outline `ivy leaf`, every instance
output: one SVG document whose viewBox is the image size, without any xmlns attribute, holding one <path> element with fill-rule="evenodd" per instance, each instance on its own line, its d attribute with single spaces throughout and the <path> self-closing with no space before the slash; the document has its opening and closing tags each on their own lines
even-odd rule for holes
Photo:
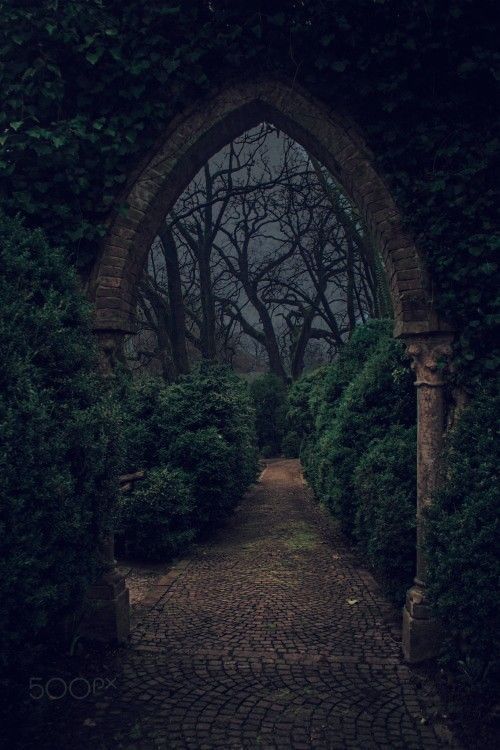
<svg viewBox="0 0 500 750">
<path fill-rule="evenodd" d="M 95 65 L 101 57 L 104 51 L 100 50 L 96 50 L 92 52 L 88 52 L 86 55 L 86 59 L 93 65 Z"/>
<path fill-rule="evenodd" d="M 343 72 L 347 69 L 348 61 L 346 60 L 339 60 L 332 63 L 331 68 L 337 72 Z"/>
<path fill-rule="evenodd" d="M 11 128 L 16 131 L 20 128 L 22 124 L 22 120 L 20 121 L 11 122 L 10 125 Z"/>
<path fill-rule="evenodd" d="M 467 73 L 477 69 L 477 65 L 473 60 L 469 59 L 465 61 L 459 66 L 458 65 L 457 71 L 459 74 L 462 73 Z"/>
<path fill-rule="evenodd" d="M 283 26 L 285 22 L 285 16 L 283 12 L 280 12 L 270 17 L 269 19 L 271 23 L 277 26 Z"/>
</svg>

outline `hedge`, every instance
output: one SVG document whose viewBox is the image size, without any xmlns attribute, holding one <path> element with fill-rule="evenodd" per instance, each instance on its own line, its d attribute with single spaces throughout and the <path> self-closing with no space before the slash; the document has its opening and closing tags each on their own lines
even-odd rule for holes
<svg viewBox="0 0 500 750">
<path fill-rule="evenodd" d="M 119 529 L 118 542 L 134 555 L 143 559 L 166 560 L 182 552 L 191 541 L 201 537 L 224 522 L 256 475 L 257 463 L 254 413 L 246 384 L 227 368 L 211 363 L 202 363 L 197 370 L 172 385 L 167 384 L 160 378 L 147 376 L 135 379 L 122 375 L 118 382 L 124 409 L 128 470 L 146 469 L 146 481 L 121 500 L 116 520 Z M 180 487 L 178 495 L 171 487 Z M 173 518 L 172 524 L 167 520 L 170 513 Z M 151 536 L 152 544 L 146 543 Z"/>
<path fill-rule="evenodd" d="M 282 442 L 284 437 L 286 426 L 285 422 L 287 409 L 287 386 L 279 377 L 272 373 L 268 373 L 255 378 L 250 385 L 250 392 L 253 400 L 256 416 L 256 429 L 259 450 L 264 457 L 279 456 L 282 451 Z"/>
<path fill-rule="evenodd" d="M 406 591 L 412 584 L 415 573 L 416 541 L 416 428 L 397 425 L 388 430 L 386 436 L 372 442 L 357 464 L 354 474 L 353 483 L 356 506 L 353 536 L 359 550 L 365 557 L 382 582 L 386 591 L 393 600 L 403 602 Z"/>
<path fill-rule="evenodd" d="M 110 524 L 111 509 L 116 497 L 117 475 L 121 459 L 119 411 L 97 376 L 97 359 L 89 323 L 89 311 L 77 286 L 77 279 L 60 252 L 49 246 L 40 231 L 27 231 L 19 220 L 0 216 L 0 473 L 0 537 L 3 545 L 0 561 L 0 667 L 13 669 L 29 662 L 39 644 L 61 638 L 81 604 L 84 591 L 99 570 L 95 553 L 101 536 Z"/>
<path fill-rule="evenodd" d="M 183 551 L 195 537 L 196 529 L 193 524 L 194 501 L 188 475 L 180 469 L 165 467 L 151 470 L 133 492 L 122 497 L 118 505 L 119 523 L 125 531 L 127 552 L 135 557 L 155 561 L 168 560 Z"/>
<path fill-rule="evenodd" d="M 500 446 L 499 435 L 500 397 L 498 393 L 498 383 L 492 383 L 483 388 L 462 414 L 448 437 L 444 460 L 443 488 L 436 495 L 427 517 L 426 530 L 426 552 L 428 560 L 428 578 L 429 594 L 444 625 L 446 636 L 443 651 L 443 658 L 455 667 L 461 669 L 477 687 L 495 682 L 500 664 L 498 591 L 500 580 L 500 542 L 499 523 L 500 493 L 499 488 Z"/>
<path fill-rule="evenodd" d="M 405 589 L 411 583 L 415 556 L 415 512 L 416 400 L 413 378 L 406 359 L 402 343 L 392 337 L 390 321 L 372 321 L 357 328 L 350 341 L 345 344 L 335 362 L 303 378 L 292 386 L 289 396 L 288 423 L 301 438 L 300 455 L 307 478 L 318 498 L 338 520 L 343 531 L 352 539 L 383 583 L 388 594 L 400 602 Z"/>
</svg>

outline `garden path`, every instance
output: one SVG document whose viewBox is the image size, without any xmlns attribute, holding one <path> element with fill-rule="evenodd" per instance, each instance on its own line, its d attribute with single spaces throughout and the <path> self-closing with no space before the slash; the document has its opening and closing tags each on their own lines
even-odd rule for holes
<svg viewBox="0 0 500 750">
<path fill-rule="evenodd" d="M 326 512 L 315 503 L 302 477 L 298 460 L 270 460 L 259 481 L 249 492 L 226 527 L 168 575 L 156 581 L 150 606 L 133 630 L 130 649 L 118 651 L 109 666 L 115 686 L 86 701 L 74 701 L 71 746 L 139 750 L 233 748 L 426 748 L 449 746 L 451 737 L 439 722 L 439 706 L 431 685 L 401 661 L 399 639 L 399 615 L 383 597 L 370 574 L 359 567 Z"/>
</svg>

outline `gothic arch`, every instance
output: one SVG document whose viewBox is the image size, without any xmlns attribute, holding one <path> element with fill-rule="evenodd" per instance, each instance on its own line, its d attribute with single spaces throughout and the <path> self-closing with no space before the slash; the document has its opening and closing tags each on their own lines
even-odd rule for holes
<svg viewBox="0 0 500 750">
<path fill-rule="evenodd" d="M 238 135 L 263 121 L 272 122 L 305 147 L 330 170 L 359 210 L 383 260 L 389 282 L 395 317 L 395 335 L 405 338 L 416 375 L 418 411 L 417 484 L 417 507 L 418 551 L 415 584 L 408 592 L 403 621 L 403 649 L 408 660 L 417 662 L 433 656 L 437 650 L 439 625 L 434 618 L 425 593 L 426 562 L 421 550 L 422 528 L 420 521 L 423 509 L 430 503 L 439 477 L 439 463 L 445 418 L 443 361 L 449 359 L 452 335 L 448 327 L 440 322 L 433 307 L 430 283 L 421 257 L 413 241 L 404 230 L 402 220 L 386 185 L 374 166 L 374 159 L 354 123 L 347 117 L 331 111 L 296 86 L 276 79 L 251 83 L 229 84 L 174 118 L 167 128 L 162 139 L 129 179 L 119 203 L 128 205 L 126 215 L 116 212 L 112 217 L 90 280 L 89 295 L 95 306 L 94 328 L 99 337 L 105 370 L 111 366 L 124 334 L 134 331 L 136 289 L 152 242 L 170 208 L 197 172 L 212 155 Z M 107 608 L 105 639 L 125 639 L 128 610 L 124 586 L 115 573 L 108 572 L 104 599 L 101 584 L 97 587 L 96 599 Z M 112 544 L 107 555 L 110 571 L 113 567 Z"/>
<path fill-rule="evenodd" d="M 134 331 L 135 290 L 152 242 L 166 214 L 194 175 L 214 153 L 239 134 L 265 120 L 275 124 L 304 146 L 329 169 L 359 209 L 383 259 L 390 287 L 395 316 L 395 335 L 419 334 L 442 330 L 432 306 L 428 276 L 417 248 L 403 228 L 401 217 L 383 180 L 374 168 L 372 156 L 353 122 L 329 110 L 297 86 L 275 80 L 228 85 L 173 119 L 160 142 L 128 182 L 120 201 L 128 206 L 127 213 L 113 216 L 91 279 L 89 294 L 95 305 L 95 328 L 102 334 Z"/>
</svg>

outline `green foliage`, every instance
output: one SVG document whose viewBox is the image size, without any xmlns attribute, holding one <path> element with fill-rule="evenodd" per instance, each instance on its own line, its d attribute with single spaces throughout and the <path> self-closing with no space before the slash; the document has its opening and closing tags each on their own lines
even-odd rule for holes
<svg viewBox="0 0 500 750">
<path fill-rule="evenodd" d="M 95 554 L 100 536 L 108 526 L 115 498 L 120 457 L 120 423 L 118 410 L 96 375 L 96 353 L 89 323 L 89 311 L 78 288 L 76 278 L 61 253 L 50 247 L 40 231 L 30 232 L 18 221 L 1 216 L 0 221 L 0 464 L 1 475 L 0 534 L 3 549 L 0 561 L 0 629 L 2 636 L 0 663 L 20 664 L 43 637 L 60 637 L 62 624 L 78 608 L 85 588 L 97 572 Z"/>
<path fill-rule="evenodd" d="M 400 342 L 388 336 L 381 339 L 377 347 L 359 372 L 345 389 L 339 401 L 333 421 L 325 431 L 319 443 L 318 474 L 316 484 L 323 500 L 335 515 L 339 517 L 343 528 L 348 534 L 352 534 L 355 514 L 353 478 L 357 464 L 373 440 L 381 438 L 389 427 L 396 424 L 411 426 L 415 421 L 415 396 L 412 376 L 404 356 L 404 348 Z"/>
<path fill-rule="evenodd" d="M 492 683 L 499 663 L 499 646 L 498 635 L 499 615 L 497 590 L 500 578 L 499 491 L 500 444 L 498 430 L 500 407 L 497 382 L 487 388 L 464 410 L 449 437 L 445 457 L 445 472 L 443 489 L 437 493 L 427 519 L 426 543 L 428 562 L 428 583 L 430 596 L 443 622 L 446 635 L 444 657 L 456 667 L 461 666 L 465 674 L 479 682 Z"/>
<path fill-rule="evenodd" d="M 168 560 L 184 550 L 194 538 L 196 534 L 196 526 L 193 517 L 196 512 L 195 500 L 191 490 L 191 483 L 189 475 L 180 469 L 169 467 L 150 469 L 144 479 L 133 492 L 123 495 L 119 502 L 117 518 L 118 527 L 124 532 L 127 542 L 127 551 L 139 559 L 157 561 Z"/>
<path fill-rule="evenodd" d="M 299 436 L 302 443 L 315 429 L 315 419 L 316 413 L 315 404 L 317 392 L 321 390 L 325 379 L 330 369 L 324 366 L 306 374 L 292 384 L 288 393 L 288 399 L 287 422 Z"/>
<path fill-rule="evenodd" d="M 250 385 L 250 391 L 254 405 L 258 445 L 262 454 L 267 457 L 281 455 L 282 443 L 286 427 L 285 423 L 287 407 L 287 388 L 285 383 L 278 377 L 272 373 L 268 373 L 253 380 Z"/>
<path fill-rule="evenodd" d="M 242 483 L 233 473 L 234 459 L 234 447 L 230 446 L 214 426 L 185 433 L 176 438 L 169 450 L 169 460 L 186 471 L 190 477 L 195 509 L 194 522 L 196 527 L 204 532 L 213 527 L 225 519 L 238 501 Z"/>
<path fill-rule="evenodd" d="M 123 404 L 127 453 L 127 470 L 146 469 L 147 484 L 138 483 L 137 488 L 124 498 L 118 522 L 124 535 L 124 544 L 135 554 L 145 559 L 166 559 L 182 550 L 188 542 L 199 537 L 224 522 L 250 483 L 255 479 L 257 468 L 254 426 L 254 414 L 246 384 L 227 368 L 204 362 L 198 370 L 169 386 L 161 378 L 149 377 L 134 379 L 123 376 L 117 381 Z M 182 485 L 178 506 L 169 485 Z M 171 526 L 168 519 L 169 508 L 174 515 Z M 151 546 L 146 543 L 150 534 Z"/>
<path fill-rule="evenodd" d="M 339 520 L 342 528 L 356 543 L 374 571 L 378 573 L 390 595 L 399 601 L 407 584 L 411 582 L 415 553 L 414 524 L 416 503 L 415 492 L 415 396 L 412 376 L 401 343 L 392 337 L 389 321 L 372 321 L 357 328 L 352 337 L 343 347 L 336 362 L 303 378 L 292 386 L 289 397 L 288 424 L 301 438 L 300 455 L 306 476 L 316 495 Z"/>
<path fill-rule="evenodd" d="M 282 443 L 282 451 L 285 458 L 299 458 L 300 454 L 301 440 L 298 432 L 291 430 L 286 433 L 283 438 Z"/>
<path fill-rule="evenodd" d="M 170 457 L 170 448 L 178 438 L 186 433 L 209 428 L 214 428 L 231 448 L 229 464 L 235 483 L 240 495 L 255 478 L 257 470 L 257 454 L 255 444 L 255 416 L 246 383 L 239 378 L 227 367 L 206 362 L 201 364 L 198 370 L 182 378 L 175 384 L 165 389 L 160 398 L 160 409 L 155 427 L 159 446 L 158 453 L 159 461 L 168 461 Z"/>
<path fill-rule="evenodd" d="M 293 80 L 330 105 L 353 116 L 360 127 L 432 272 L 433 296 L 442 312 L 461 332 L 457 349 L 460 377 L 472 380 L 499 362 L 494 333 L 498 317 L 495 211 L 498 202 L 495 157 L 498 146 L 496 119 L 498 53 L 493 0 L 483 0 L 480 13 L 471 0 L 456 0 L 452 3 L 387 0 L 311 0 L 268 6 L 236 0 L 232 2 L 148 3 L 143 0 L 103 3 L 99 0 L 70 0 L 64 3 L 3 1 L 0 37 L 2 106 L 0 125 L 0 177 L 5 204 L 10 212 L 22 211 L 34 225 L 42 224 L 50 239 L 62 242 L 79 267 L 87 270 L 95 260 L 109 210 L 120 195 L 127 176 L 149 150 L 177 112 L 219 85 L 221 78 L 242 79 L 272 74 Z"/>
<path fill-rule="evenodd" d="M 159 438 L 156 428 L 161 410 L 160 396 L 167 391 L 168 387 L 164 381 L 160 378 L 143 374 L 137 377 L 132 378 L 129 372 L 117 372 L 115 383 L 116 392 L 123 408 L 123 419 L 126 454 L 124 460 L 124 471 L 128 472 L 158 466 L 159 462 L 158 455 L 161 449 Z"/>
<path fill-rule="evenodd" d="M 389 429 L 385 436 L 371 442 L 366 452 L 357 463 L 353 481 L 356 509 L 353 536 L 359 549 L 383 582 L 387 593 L 397 602 L 402 602 L 407 589 L 411 586 L 415 572 L 416 538 L 416 428 L 397 426 Z"/>
<path fill-rule="evenodd" d="M 338 404 L 345 389 L 359 372 L 383 337 L 388 338 L 392 335 L 393 322 L 389 320 L 371 320 L 355 329 L 347 345 L 342 348 L 334 365 L 326 370 L 320 391 L 317 395 L 317 404 L 312 403 L 318 429 L 328 429 L 335 415 Z"/>
</svg>

